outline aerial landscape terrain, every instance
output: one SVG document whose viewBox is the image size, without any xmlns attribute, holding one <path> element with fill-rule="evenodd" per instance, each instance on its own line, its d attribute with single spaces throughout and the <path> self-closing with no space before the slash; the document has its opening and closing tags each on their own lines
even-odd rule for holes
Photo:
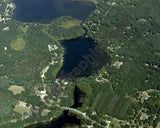
<svg viewBox="0 0 160 128">
<path fill-rule="evenodd" d="M 160 0 L 0 0 L 0 128 L 160 128 Z"/>
</svg>

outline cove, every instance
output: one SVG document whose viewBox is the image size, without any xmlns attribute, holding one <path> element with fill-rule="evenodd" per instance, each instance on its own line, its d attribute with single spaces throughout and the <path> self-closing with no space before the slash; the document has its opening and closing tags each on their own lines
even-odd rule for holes
<svg viewBox="0 0 160 128">
<path fill-rule="evenodd" d="M 14 14 L 15 14 L 14 16 L 16 20 L 24 22 L 37 22 L 46 23 L 50 22 L 56 18 L 58 18 L 61 16 L 71 16 L 74 18 L 82 20 L 86 19 L 92 10 L 93 11 L 95 9 L 95 5 L 93 3 L 85 1 L 81 1 L 63 0 L 14 0 L 12 1 L 16 4 L 16 8 Z"/>
</svg>

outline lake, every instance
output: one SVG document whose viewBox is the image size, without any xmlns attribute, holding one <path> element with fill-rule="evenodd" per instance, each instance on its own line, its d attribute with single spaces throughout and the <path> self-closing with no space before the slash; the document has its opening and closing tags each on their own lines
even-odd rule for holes
<svg viewBox="0 0 160 128">
<path fill-rule="evenodd" d="M 24 22 L 42 22 L 47 23 L 52 21 L 52 20 L 61 16 L 71 16 L 77 19 L 79 19 L 83 20 L 86 18 L 87 18 L 91 11 L 95 9 L 95 5 L 93 3 L 89 2 L 80 1 L 64 0 L 13 0 L 16 5 L 16 8 L 14 14 L 15 14 L 14 16 L 16 20 Z"/>
<path fill-rule="evenodd" d="M 69 78 L 73 79 L 77 77 L 84 76 L 88 76 L 93 72 L 99 69 L 110 60 L 110 58 L 102 53 L 102 52 L 92 40 L 82 37 L 74 40 L 64 41 L 61 43 L 65 50 L 63 67 L 62 68 L 59 73 L 58 72 L 57 78 L 65 79 Z"/>
</svg>

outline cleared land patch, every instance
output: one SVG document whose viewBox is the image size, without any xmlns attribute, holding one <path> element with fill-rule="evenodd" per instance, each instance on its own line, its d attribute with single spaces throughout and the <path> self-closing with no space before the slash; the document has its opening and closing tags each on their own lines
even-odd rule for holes
<svg viewBox="0 0 160 128">
<path fill-rule="evenodd" d="M 96 107 L 95 105 L 95 110 L 98 114 L 102 115 L 104 114 L 108 114 L 116 116 L 119 116 L 117 117 L 123 119 L 125 117 L 126 111 L 127 111 L 129 106 L 130 106 L 131 102 L 129 99 L 121 96 L 116 95 L 112 92 L 106 92 L 108 93 L 103 93 L 97 102 Z"/>
<path fill-rule="evenodd" d="M 18 38 L 18 39 L 12 42 L 11 44 L 11 48 L 15 50 L 15 51 L 19 51 L 24 49 L 25 47 L 25 42 L 23 38 Z"/>
<path fill-rule="evenodd" d="M 70 20 L 72 21 L 68 21 L 62 24 L 61 27 L 67 28 L 71 28 L 71 27 L 80 25 L 81 21 L 82 20 Z"/>
<path fill-rule="evenodd" d="M 21 114 L 22 115 L 25 113 L 29 113 L 31 111 L 29 106 L 28 108 L 26 105 L 28 103 L 22 102 L 24 101 L 19 101 L 17 105 L 15 106 L 14 111 L 15 111 Z"/>
<path fill-rule="evenodd" d="M 12 91 L 14 95 L 19 94 L 20 94 L 24 91 L 25 91 L 23 87 L 15 85 L 14 85 L 12 86 L 8 89 L 8 90 Z"/>
<path fill-rule="evenodd" d="M 43 109 L 42 114 L 42 116 L 46 116 L 51 110 L 45 109 Z"/>
<path fill-rule="evenodd" d="M 160 122 L 158 123 L 156 128 L 159 128 L 160 126 Z"/>
</svg>

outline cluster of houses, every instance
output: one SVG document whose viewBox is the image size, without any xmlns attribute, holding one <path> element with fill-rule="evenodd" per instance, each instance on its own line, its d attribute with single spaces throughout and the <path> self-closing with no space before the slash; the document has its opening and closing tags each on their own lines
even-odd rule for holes
<svg viewBox="0 0 160 128">
<path fill-rule="evenodd" d="M 7 0 L 2 1 L 5 2 L 7 3 L 6 5 L 6 6 L 3 11 L 1 10 L 0 13 L 0 22 L 4 22 L 5 23 L 7 21 L 11 20 L 11 18 L 13 14 L 13 10 L 15 9 L 15 5 L 12 3 L 8 3 L 7 2 Z M 5 5 L 0 3 L 0 8 L 2 9 L 2 6 Z"/>
</svg>

